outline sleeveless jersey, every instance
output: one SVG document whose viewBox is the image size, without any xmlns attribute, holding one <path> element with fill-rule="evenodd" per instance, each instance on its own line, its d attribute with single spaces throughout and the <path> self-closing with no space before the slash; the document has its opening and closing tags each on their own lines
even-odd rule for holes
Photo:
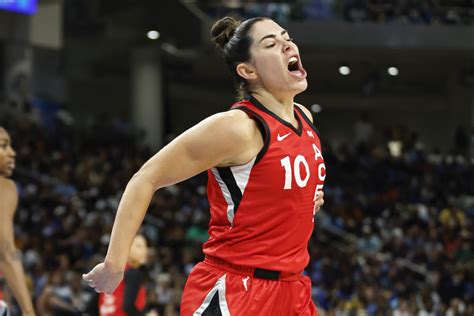
<svg viewBox="0 0 474 316">
<path fill-rule="evenodd" d="M 126 316 L 129 314 L 124 311 L 123 307 L 125 290 L 125 279 L 123 279 L 118 286 L 115 291 L 111 294 L 100 293 L 98 298 L 99 314 L 101 316 Z M 140 286 L 135 301 L 135 306 L 139 311 L 144 310 L 146 303 L 146 290 L 144 286 Z M 125 274 L 131 268 L 127 263 Z"/>
<path fill-rule="evenodd" d="M 234 264 L 279 271 L 294 272 L 302 271 L 309 262 L 308 243 L 314 227 L 314 202 L 316 193 L 322 190 L 326 172 L 319 136 L 316 128 L 300 108 L 296 104 L 294 114 L 298 124 L 298 129 L 267 109 L 256 98 L 252 98 L 235 103 L 231 108 L 242 110 L 255 120 L 264 137 L 264 146 L 254 159 L 243 165 L 228 167 L 214 167 L 208 171 L 208 197 L 210 205 L 211 218 L 209 226 L 209 239 L 203 246 L 204 255 L 220 258 Z"/>
</svg>

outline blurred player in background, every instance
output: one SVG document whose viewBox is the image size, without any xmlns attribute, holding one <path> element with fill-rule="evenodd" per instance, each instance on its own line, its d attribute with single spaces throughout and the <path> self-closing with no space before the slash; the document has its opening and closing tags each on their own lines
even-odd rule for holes
<svg viewBox="0 0 474 316">
<path fill-rule="evenodd" d="M 154 192 L 160 188 L 171 185 L 208 170 L 208 196 L 211 210 L 210 237 L 203 247 L 205 260 L 197 265 L 189 275 L 181 301 L 181 315 L 318 315 L 311 297 L 311 280 L 301 274 L 309 261 L 307 246 L 314 227 L 314 216 L 324 202 L 322 190 L 326 172 L 318 132 L 313 124 L 311 113 L 301 105 L 294 103 L 294 97 L 307 89 L 306 75 L 297 47 L 286 30 L 269 18 L 252 18 L 241 23 L 228 16 L 216 22 L 211 31 L 215 42 L 221 49 L 243 99 L 228 111 L 211 116 L 185 132 L 151 158 L 133 177 L 128 184 L 119 206 L 106 258 L 83 278 L 98 291 L 112 292 L 116 288 L 123 276 L 129 249 L 133 238 L 141 224 Z"/>
<path fill-rule="evenodd" d="M 146 263 L 148 254 L 147 242 L 143 235 L 137 235 L 133 240 L 130 250 L 129 256 L 125 270 L 124 278 L 112 294 L 99 293 L 99 316 L 141 316 L 145 315 L 144 311 L 146 303 L 146 291 L 143 285 L 146 275 L 140 268 Z"/>
<path fill-rule="evenodd" d="M 8 179 L 12 174 L 15 164 L 15 152 L 12 147 L 11 139 L 8 133 L 4 128 L 0 127 L 0 273 L 3 273 L 8 285 L 11 290 L 21 309 L 23 316 L 28 316 L 35 315 L 32 303 L 26 284 L 24 272 L 22 267 L 20 253 L 15 249 L 14 239 L 13 220 L 18 201 L 18 194 L 15 183 L 12 180 Z"/>
</svg>

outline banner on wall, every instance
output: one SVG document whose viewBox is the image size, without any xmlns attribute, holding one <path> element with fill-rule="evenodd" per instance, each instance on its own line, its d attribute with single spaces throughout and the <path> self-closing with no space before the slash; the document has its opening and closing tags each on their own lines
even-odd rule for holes
<svg viewBox="0 0 474 316">
<path fill-rule="evenodd" d="M 37 0 L 0 0 L 0 10 L 12 11 L 15 12 L 25 14 L 29 14 L 31 15 L 36 13 L 37 7 Z"/>
</svg>

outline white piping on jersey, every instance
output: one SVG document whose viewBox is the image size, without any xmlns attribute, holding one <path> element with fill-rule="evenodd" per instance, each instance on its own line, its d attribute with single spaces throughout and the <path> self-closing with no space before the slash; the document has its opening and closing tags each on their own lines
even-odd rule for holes
<svg viewBox="0 0 474 316">
<path fill-rule="evenodd" d="M 248 275 L 247 277 L 243 278 L 242 277 L 242 281 L 246 291 L 248 291 L 248 282 L 250 278 Z"/>
<path fill-rule="evenodd" d="M 211 170 L 215 177 L 223 194 L 225 201 L 226 199 L 227 205 L 227 218 L 231 225 L 232 226 L 233 225 L 234 209 L 234 203 L 231 197 L 231 194 L 227 186 L 222 179 L 219 174 L 216 168 L 212 168 Z"/>
<path fill-rule="evenodd" d="M 243 197 L 244 192 L 249 180 L 251 170 L 256 160 L 256 156 L 250 161 L 243 165 L 229 167 Z M 220 175 L 216 168 L 212 168 L 211 170 L 215 177 L 217 181 L 225 199 L 227 203 L 227 219 L 233 227 L 233 221 L 235 213 L 234 210 L 235 206 L 229 189 L 225 183 L 220 176 Z"/>
<path fill-rule="evenodd" d="M 251 170 L 256 160 L 255 156 L 251 161 L 246 164 L 242 165 L 234 166 L 230 167 L 238 186 L 243 196 L 246 187 L 248 183 Z"/>
<path fill-rule="evenodd" d="M 214 286 L 204 299 L 203 303 L 199 307 L 193 314 L 193 316 L 200 316 L 204 312 L 211 302 L 216 292 L 218 293 L 219 303 L 220 310 L 223 316 L 230 316 L 228 305 L 226 301 L 225 295 L 226 291 L 226 274 L 218 279 Z"/>
</svg>

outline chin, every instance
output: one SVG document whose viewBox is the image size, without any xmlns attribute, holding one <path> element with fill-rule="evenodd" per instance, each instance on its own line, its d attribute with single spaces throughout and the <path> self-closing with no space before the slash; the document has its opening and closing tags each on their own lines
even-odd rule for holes
<svg viewBox="0 0 474 316">
<path fill-rule="evenodd" d="M 303 92 L 307 90 L 308 86 L 307 82 L 305 80 L 305 83 L 303 87 L 302 88 L 299 93 Z"/>
<path fill-rule="evenodd" d="M 0 170 L 0 176 L 3 177 L 7 177 L 7 178 L 11 176 L 13 172 L 11 171 L 13 170 L 9 170 L 7 169 L 5 170 Z"/>
<path fill-rule="evenodd" d="M 306 80 L 299 82 L 296 86 L 295 84 L 294 90 L 296 93 L 297 94 L 301 93 L 307 90 L 308 86 L 308 84 Z"/>
</svg>

